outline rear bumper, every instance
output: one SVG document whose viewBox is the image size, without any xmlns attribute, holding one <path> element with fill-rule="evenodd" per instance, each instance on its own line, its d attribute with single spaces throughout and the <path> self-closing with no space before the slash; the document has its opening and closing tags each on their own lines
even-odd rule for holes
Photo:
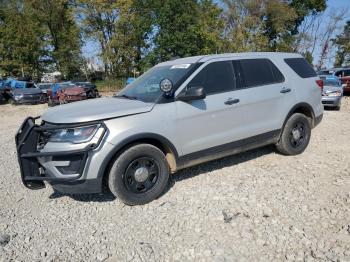
<svg viewBox="0 0 350 262">
<path fill-rule="evenodd" d="M 98 147 L 107 130 L 104 123 L 100 123 L 103 130 L 101 135 L 98 141 L 90 144 L 83 148 L 78 150 L 63 151 L 55 152 L 39 152 L 38 147 L 42 141 L 43 134 L 51 130 L 66 128 L 69 126 L 49 127 L 44 127 L 35 123 L 36 118 L 28 117 L 23 123 L 17 133 L 15 138 L 17 150 L 18 159 L 22 181 L 25 186 L 30 189 L 41 189 L 45 187 L 44 181 L 48 182 L 58 191 L 64 193 L 94 193 L 101 192 L 101 188 L 102 178 L 86 179 L 82 179 L 82 177 L 86 164 L 89 159 L 89 153 Z M 50 161 L 41 161 L 44 159 Z"/>
</svg>

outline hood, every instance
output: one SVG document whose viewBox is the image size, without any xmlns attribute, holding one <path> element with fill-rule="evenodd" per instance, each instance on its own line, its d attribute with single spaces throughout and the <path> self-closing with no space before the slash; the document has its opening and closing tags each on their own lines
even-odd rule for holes
<svg viewBox="0 0 350 262">
<path fill-rule="evenodd" d="M 88 100 L 86 100 L 58 106 L 49 109 L 42 115 L 42 119 L 47 122 L 54 123 L 60 123 L 65 124 L 87 122 L 93 121 L 113 118 L 142 113 L 148 112 L 152 110 L 154 103 L 145 103 L 141 101 L 135 100 L 131 100 L 120 98 L 108 97 L 110 98 L 99 98 Z"/>
<path fill-rule="evenodd" d="M 83 88 L 79 87 L 73 87 L 69 88 L 63 89 L 65 94 L 68 95 L 79 95 L 85 92 L 85 90 Z M 60 89 L 59 93 L 61 91 Z"/>
<path fill-rule="evenodd" d="M 323 88 L 323 93 L 327 93 L 331 92 L 340 91 L 342 92 L 342 87 L 330 86 L 325 85 Z"/>
<path fill-rule="evenodd" d="M 15 89 L 11 92 L 14 94 L 40 94 L 43 92 L 38 88 L 23 88 L 21 89 Z"/>
</svg>

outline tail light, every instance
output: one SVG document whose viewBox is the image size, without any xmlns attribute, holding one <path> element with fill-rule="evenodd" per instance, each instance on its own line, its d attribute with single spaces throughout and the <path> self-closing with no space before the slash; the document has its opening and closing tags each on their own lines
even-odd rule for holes
<svg viewBox="0 0 350 262">
<path fill-rule="evenodd" d="M 323 80 L 319 79 L 320 80 L 316 80 L 317 85 L 320 87 L 321 91 L 323 91 L 324 84 Z"/>
</svg>

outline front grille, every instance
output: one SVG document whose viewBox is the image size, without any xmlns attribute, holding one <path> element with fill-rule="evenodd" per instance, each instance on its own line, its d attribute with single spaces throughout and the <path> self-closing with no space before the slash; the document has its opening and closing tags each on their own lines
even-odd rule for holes
<svg viewBox="0 0 350 262">
<path fill-rule="evenodd" d="M 23 96 L 22 100 L 25 101 L 36 101 L 41 100 L 41 95 L 26 95 L 24 96 Z"/>
<path fill-rule="evenodd" d="M 333 104 L 333 101 L 322 101 L 323 104 Z"/>
</svg>

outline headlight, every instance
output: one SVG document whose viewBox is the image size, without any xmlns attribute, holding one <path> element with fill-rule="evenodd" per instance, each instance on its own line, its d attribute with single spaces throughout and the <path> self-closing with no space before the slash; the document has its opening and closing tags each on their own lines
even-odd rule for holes
<svg viewBox="0 0 350 262">
<path fill-rule="evenodd" d="M 23 94 L 14 94 L 14 97 L 17 98 L 22 98 L 23 96 Z"/>
<path fill-rule="evenodd" d="M 342 95 L 343 94 L 339 91 L 334 92 L 328 93 L 328 96 L 331 97 L 337 97 Z"/>
<path fill-rule="evenodd" d="M 69 142 L 77 144 L 80 143 L 84 143 L 90 141 L 94 136 L 101 125 L 100 124 L 96 124 L 96 125 L 85 126 L 81 127 L 75 127 L 64 129 L 57 129 L 52 131 L 49 137 L 48 141 L 51 142 Z"/>
</svg>

